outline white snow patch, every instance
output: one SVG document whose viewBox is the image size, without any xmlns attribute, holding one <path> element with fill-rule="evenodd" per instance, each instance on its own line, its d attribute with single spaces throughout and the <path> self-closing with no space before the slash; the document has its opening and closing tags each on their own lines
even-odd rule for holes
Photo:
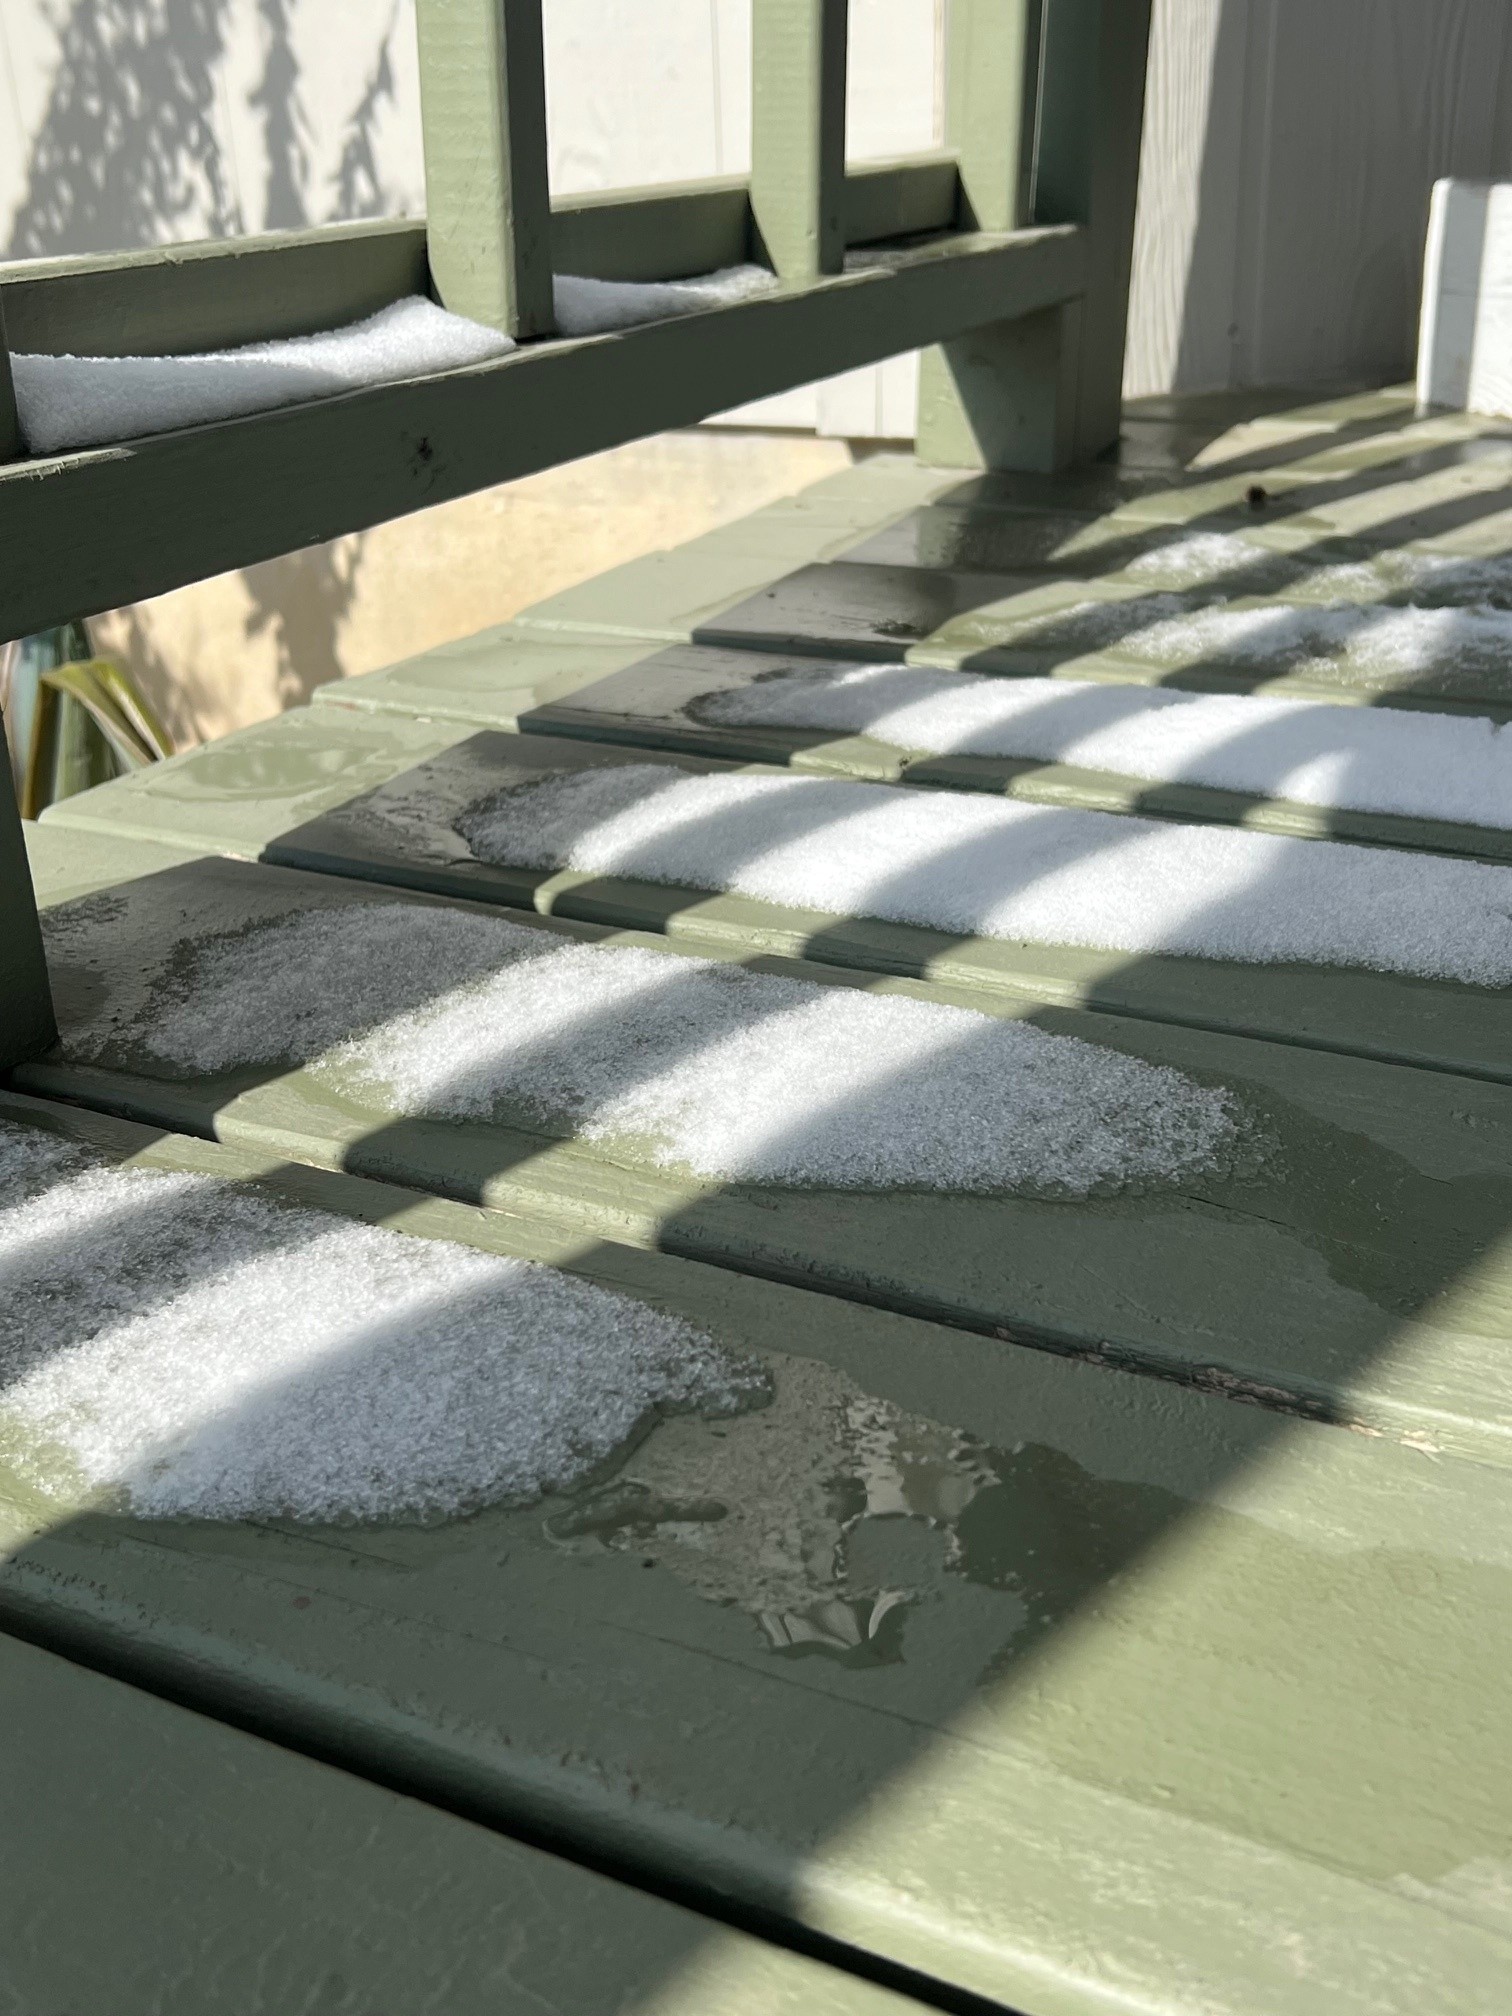
<svg viewBox="0 0 1512 2016">
<path fill-rule="evenodd" d="M 1174 669 L 1213 659 L 1263 665 L 1275 671 L 1321 670 L 1359 682 L 1378 681 L 1383 674 L 1394 680 L 1458 670 L 1505 670 L 1512 657 L 1512 611 L 1481 605 L 1432 608 L 1351 603 L 1339 605 L 1271 604 L 1245 608 L 1197 604 L 1188 595 L 1157 593 L 1132 599 L 1086 600 L 1040 618 L 1014 641 L 1025 645 L 1078 650 L 1111 650 L 1136 661 Z"/>
<path fill-rule="evenodd" d="M 815 778 L 677 774 L 664 767 L 629 765 L 565 774 L 499 794 L 457 823 L 479 858 L 501 864 L 615 874 L 737 893 L 807 910 L 890 919 L 974 936 L 1263 962 L 1292 961 L 1420 974 L 1500 986 L 1512 983 L 1512 869 L 1397 851 L 1021 804 L 987 797 Z"/>
<path fill-rule="evenodd" d="M 451 1515 L 569 1485 L 609 1456 L 653 1409 L 732 1412 L 760 1390 L 759 1375 L 684 1320 L 539 1265 L 355 1223 L 209 1177 L 106 1167 L 41 1135 L 0 1122 L 0 1434 L 36 1489 L 68 1499 L 83 1489 L 145 1516 L 335 1520 Z"/>
<path fill-rule="evenodd" d="M 340 1091 L 407 1113 L 462 1119 L 513 1117 L 709 1178 L 852 1187 L 1027 1189 L 1062 1196 L 1181 1176 L 1214 1166 L 1236 1131 L 1223 1093 L 1119 1052 L 954 1006 L 749 972 L 738 966 L 633 948 L 566 943 L 538 929 L 439 908 L 356 904 L 300 914 L 207 947 L 141 1038 L 153 1053 L 178 1066 L 211 1071 L 256 1058 L 303 1056 Z M 432 977 L 419 998 L 411 980 L 417 961 Z"/>
<path fill-rule="evenodd" d="M 33 454 L 52 454 L 276 408 L 369 385 L 433 374 L 487 361 L 513 349 L 512 339 L 417 296 L 398 301 L 365 319 L 332 331 L 217 351 L 172 356 L 108 357 L 15 354 L 11 358 L 21 430 Z"/>
<path fill-rule="evenodd" d="M 1512 827 L 1512 727 L 1473 717 L 1364 708 L 1266 696 L 1208 695 L 1051 678 L 1005 678 L 885 664 L 817 673 L 789 673 L 703 696 L 690 709 L 698 719 L 730 725 L 820 729 L 859 735 L 902 749 L 938 754 L 974 754 L 1062 763 L 1155 781 L 1180 781 L 1319 806 L 1383 812 L 1503 828 Z"/>
<path fill-rule="evenodd" d="M 558 334 L 576 336 L 594 335 L 736 302 L 776 289 L 776 276 L 767 268 L 749 264 L 733 266 L 690 279 L 652 282 L 611 281 L 572 275 L 557 275 L 554 281 L 554 312 Z"/>
</svg>

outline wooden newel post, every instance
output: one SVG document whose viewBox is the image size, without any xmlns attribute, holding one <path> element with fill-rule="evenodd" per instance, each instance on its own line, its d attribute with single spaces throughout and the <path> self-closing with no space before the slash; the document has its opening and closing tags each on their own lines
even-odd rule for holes
<svg viewBox="0 0 1512 2016">
<path fill-rule="evenodd" d="M 1094 458 L 1117 441 L 1151 0 L 950 0 L 947 47 L 947 140 L 959 154 L 964 228 L 1003 230 L 1024 224 L 1076 223 L 1087 233 L 1086 287 L 1081 300 L 1017 320 L 985 325 L 926 354 L 921 374 L 918 447 L 921 459 L 941 465 L 1048 471 Z"/>
<path fill-rule="evenodd" d="M 845 113 L 847 42 L 847 0 L 753 0 L 751 203 L 761 245 L 774 270 L 785 279 L 808 280 L 841 270 L 845 246 Z"/>
<path fill-rule="evenodd" d="M 540 0 L 417 0 L 429 260 L 435 289 L 444 306 L 517 337 L 548 333 L 553 326 L 549 196 Z"/>
</svg>

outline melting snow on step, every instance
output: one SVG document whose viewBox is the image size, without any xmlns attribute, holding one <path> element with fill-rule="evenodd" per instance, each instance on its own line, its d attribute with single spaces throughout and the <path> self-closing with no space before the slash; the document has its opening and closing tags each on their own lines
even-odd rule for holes
<svg viewBox="0 0 1512 2016">
<path fill-rule="evenodd" d="M 1499 986 L 1512 983 L 1512 869 L 1411 853 L 1021 804 L 986 797 L 817 778 L 683 774 L 662 765 L 604 766 L 505 791 L 457 821 L 478 859 L 514 866 L 605 873 L 740 894 L 810 911 L 892 920 L 970 936 L 1248 961 L 1356 966 Z"/>
<path fill-rule="evenodd" d="M 305 912 L 197 947 L 135 1039 L 163 1062 L 207 1072 L 261 1060 L 305 1058 L 341 1094 L 405 1113 L 539 1125 L 706 1177 L 849 1188 L 911 1186 L 1080 1196 L 1129 1184 L 1175 1180 L 1217 1165 L 1236 1133 L 1225 1095 L 1164 1067 L 1015 1021 L 895 993 L 815 983 L 657 951 L 566 941 L 548 930 L 430 905 L 356 903 Z"/>
<path fill-rule="evenodd" d="M 1014 679 L 885 664 L 821 673 L 785 673 L 701 697 L 691 709 L 699 719 L 725 725 L 829 730 L 931 754 L 969 754 L 1066 764 L 1153 781 L 1187 783 L 1316 806 L 1379 812 L 1502 828 L 1512 827 L 1512 726 L 1470 716 L 1358 707 L 1261 696 L 1207 695 L 1061 679 Z"/>
<path fill-rule="evenodd" d="M 388 1231 L 281 1202 L 266 1192 L 202 1176 L 111 1167 L 46 1135 L 0 1122 L 0 1437 L 8 1459 L 45 1495 L 100 1493 L 142 1515 L 333 1520 L 447 1515 L 564 1486 L 590 1473 L 656 1408 L 732 1413 L 761 1391 L 758 1373 L 683 1320 L 543 1266 Z"/>
</svg>

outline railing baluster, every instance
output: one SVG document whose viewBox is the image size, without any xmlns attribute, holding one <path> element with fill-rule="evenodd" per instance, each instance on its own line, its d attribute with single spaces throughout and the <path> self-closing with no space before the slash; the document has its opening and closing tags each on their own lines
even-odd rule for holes
<svg viewBox="0 0 1512 2016">
<path fill-rule="evenodd" d="M 988 324 L 925 354 L 920 380 L 918 450 L 921 459 L 946 466 L 1049 470 L 1094 457 L 1117 439 L 1151 0 L 951 0 L 947 49 L 947 138 L 960 153 L 964 222 L 999 230 L 1017 223 L 1075 222 L 1088 228 L 1087 283 L 1083 299 L 1021 319 Z M 1031 129 L 1033 153 L 1033 213 L 1026 191 Z M 1038 117 L 1031 117 L 1037 83 Z"/>
<path fill-rule="evenodd" d="M 23 449 L 15 398 L 4 317 L 3 298 L 0 298 L 0 464 L 21 459 Z"/>
<path fill-rule="evenodd" d="M 430 267 L 436 289 L 444 306 L 516 336 L 546 333 L 552 326 L 552 273 L 540 0 L 417 0 Z"/>
<path fill-rule="evenodd" d="M 945 99 L 946 144 L 957 152 L 961 190 L 960 228 L 997 232 L 1015 229 L 1029 220 L 1038 86 L 1043 0 L 952 0 L 947 25 Z"/>
<path fill-rule="evenodd" d="M 847 43 L 847 0 L 753 0 L 752 158 L 751 199 L 755 222 L 768 260 L 784 279 L 805 280 L 840 271 L 845 247 L 845 99 Z"/>
</svg>

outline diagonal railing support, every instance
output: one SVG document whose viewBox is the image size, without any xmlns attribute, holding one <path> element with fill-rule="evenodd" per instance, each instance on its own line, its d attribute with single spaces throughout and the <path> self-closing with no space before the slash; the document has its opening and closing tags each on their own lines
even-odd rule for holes
<svg viewBox="0 0 1512 2016">
<path fill-rule="evenodd" d="M 550 218 L 540 0 L 418 0 L 417 11 L 430 270 L 443 305 L 518 338 L 548 333 L 553 326 Z"/>
<path fill-rule="evenodd" d="M 845 117 L 847 50 L 847 0 L 752 0 L 752 163 L 750 193 L 755 225 L 768 261 L 783 279 L 802 281 L 841 271 L 846 240 Z"/>
</svg>

